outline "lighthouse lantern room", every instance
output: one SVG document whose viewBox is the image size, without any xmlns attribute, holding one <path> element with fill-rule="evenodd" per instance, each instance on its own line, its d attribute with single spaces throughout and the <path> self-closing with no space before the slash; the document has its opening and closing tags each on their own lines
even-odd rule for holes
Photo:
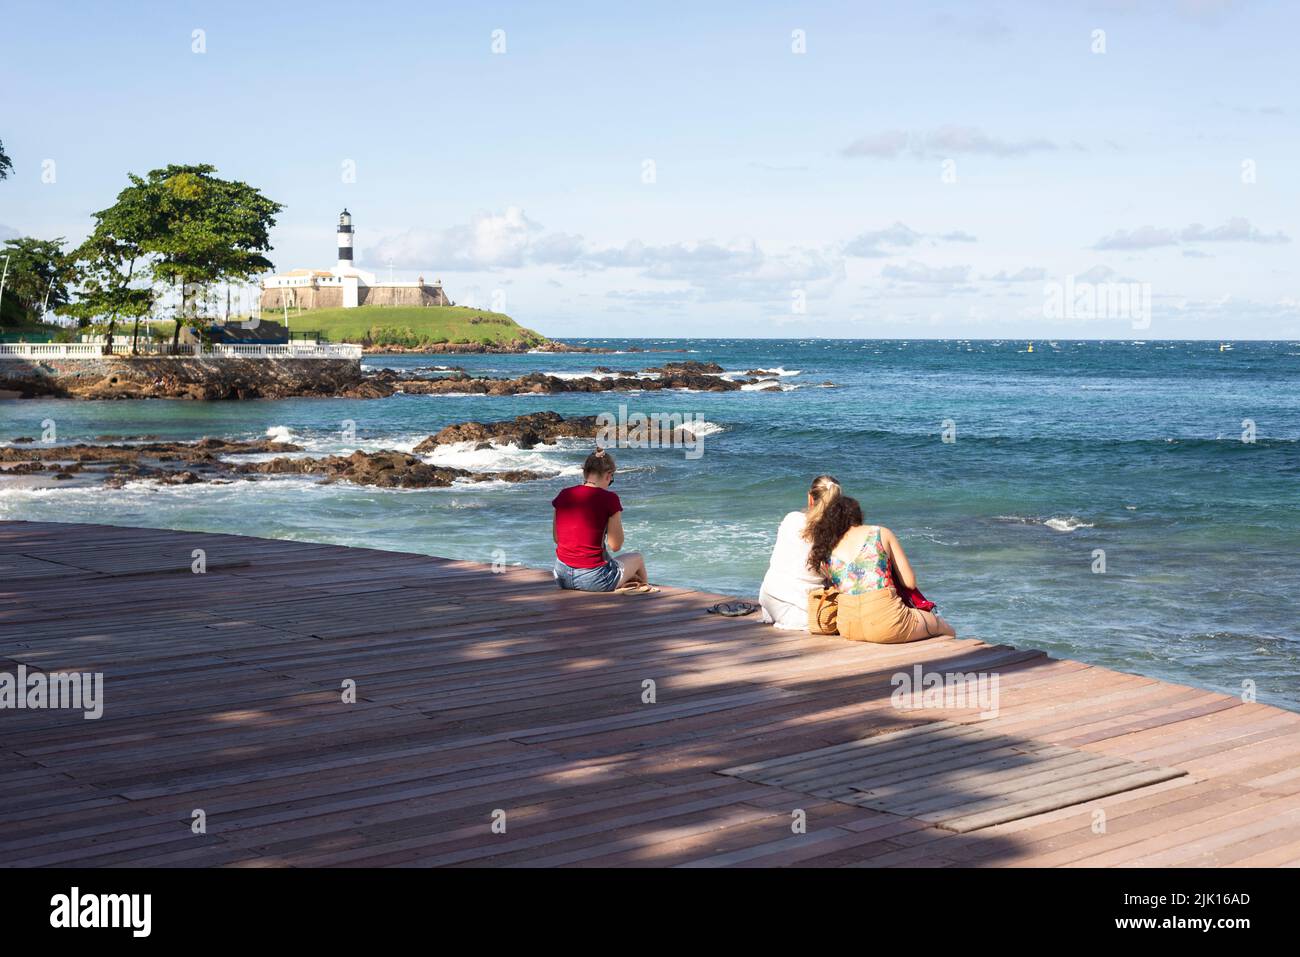
<svg viewBox="0 0 1300 957">
<path fill-rule="evenodd" d="M 338 245 L 338 267 L 352 266 L 353 256 L 353 231 L 351 213 L 345 208 L 339 216 L 339 224 L 337 229 Z"/>
</svg>

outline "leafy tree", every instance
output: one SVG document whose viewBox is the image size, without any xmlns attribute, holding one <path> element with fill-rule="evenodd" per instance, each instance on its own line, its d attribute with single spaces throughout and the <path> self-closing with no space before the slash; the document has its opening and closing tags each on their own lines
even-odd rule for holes
<svg viewBox="0 0 1300 957">
<path fill-rule="evenodd" d="M 76 253 L 82 269 L 82 301 L 75 307 L 83 317 L 108 315 L 110 347 L 114 322 L 119 318 L 134 318 L 133 352 L 137 346 L 141 317 L 149 315 L 157 303 L 156 283 L 176 290 L 178 299 L 172 345 L 178 342 L 181 327 L 187 322 L 187 304 L 206 285 L 223 281 L 245 280 L 273 266 L 262 253 L 270 250 L 269 232 L 281 207 L 244 183 L 218 179 L 211 165 L 172 165 L 139 176 L 129 174 L 130 184 L 120 192 L 114 205 L 96 214 L 96 228 Z"/>
<path fill-rule="evenodd" d="M 133 187 L 142 190 L 151 209 L 157 210 L 155 227 L 140 246 L 153 257 L 149 267 L 155 279 L 175 286 L 180 294 L 172 345 L 177 343 L 181 327 L 186 321 L 187 286 L 202 286 L 223 281 L 245 281 L 274 266 L 262 253 L 270 251 L 269 230 L 276 224 L 275 216 L 283 207 L 242 182 L 217 179 L 213 165 L 172 165 L 150 172 L 145 179 L 131 176 Z"/>
<path fill-rule="evenodd" d="M 78 300 L 64 311 L 86 323 L 107 315 L 106 352 L 111 353 L 116 324 L 119 319 L 133 319 L 132 340 L 132 354 L 137 352 L 141 319 L 151 313 L 155 300 L 155 292 L 151 282 L 140 283 L 138 267 L 143 259 L 139 247 L 127 239 L 104 228 L 101 222 L 76 252 L 80 279 Z"/>
<path fill-rule="evenodd" d="M 44 307 L 55 309 L 65 306 L 69 301 L 68 281 L 69 275 L 69 261 L 64 252 L 65 241 L 62 237 L 52 240 L 40 240 L 29 236 L 6 241 L 0 251 L 0 258 L 8 256 L 7 277 L 3 295 L 17 303 L 20 313 L 29 320 L 40 318 Z"/>
<path fill-rule="evenodd" d="M 6 179 L 11 173 L 13 168 L 11 160 L 4 151 L 3 142 L 0 140 L 0 180 Z"/>
</svg>

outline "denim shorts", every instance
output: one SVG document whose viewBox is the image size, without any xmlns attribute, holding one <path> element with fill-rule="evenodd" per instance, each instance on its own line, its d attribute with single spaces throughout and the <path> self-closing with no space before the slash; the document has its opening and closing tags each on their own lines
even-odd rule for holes
<svg viewBox="0 0 1300 957">
<path fill-rule="evenodd" d="M 622 564 L 612 557 L 603 565 L 590 568 L 573 568 L 558 560 L 554 563 L 553 574 L 556 581 L 562 589 L 568 589 L 592 592 L 604 592 L 613 591 L 619 584 L 622 574 Z"/>
</svg>

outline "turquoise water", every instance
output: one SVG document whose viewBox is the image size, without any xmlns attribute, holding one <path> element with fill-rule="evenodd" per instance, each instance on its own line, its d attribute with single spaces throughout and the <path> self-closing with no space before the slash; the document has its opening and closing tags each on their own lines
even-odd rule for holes
<svg viewBox="0 0 1300 957">
<path fill-rule="evenodd" d="M 781 370 L 782 392 L 609 394 L 511 397 L 397 396 L 384 400 L 294 400 L 233 403 L 28 401 L 0 403 L 0 439 L 41 434 L 41 420 L 54 419 L 61 442 L 103 435 L 289 437 L 318 454 L 410 446 L 445 425 L 467 419 L 494 420 L 547 408 L 571 415 L 627 410 L 698 415 L 708 422 L 701 457 L 688 458 L 682 449 L 624 449 L 615 488 L 624 499 L 628 547 L 644 551 L 656 581 L 751 595 L 756 593 L 780 517 L 800 506 L 810 477 L 829 470 L 862 502 L 868 521 L 891 526 L 905 543 L 925 590 L 963 635 L 1047 649 L 1055 654 L 1233 693 L 1254 681 L 1260 700 L 1300 711 L 1300 569 L 1300 343 L 1154 342 L 1034 342 L 952 341 L 638 340 L 641 348 L 686 349 L 690 354 L 375 357 L 366 364 L 414 368 L 447 361 L 477 373 L 588 372 L 595 364 L 630 370 L 686 358 L 718 362 L 729 370 Z M 586 448 L 570 442 L 550 450 L 442 451 L 436 460 L 473 468 L 530 467 L 568 473 L 537 483 L 391 492 L 291 479 L 233 485 L 0 491 L 0 518 L 144 525 L 323 541 L 545 567 L 551 558 L 549 498 L 572 480 Z M 1243 419 L 1254 422 L 1255 441 L 1243 442 Z M 945 420 L 955 425 L 955 442 L 941 441 Z M 1093 572 L 1097 548 L 1105 552 L 1105 573 Z M 627 341 L 583 340 L 582 344 L 627 347 Z"/>
</svg>

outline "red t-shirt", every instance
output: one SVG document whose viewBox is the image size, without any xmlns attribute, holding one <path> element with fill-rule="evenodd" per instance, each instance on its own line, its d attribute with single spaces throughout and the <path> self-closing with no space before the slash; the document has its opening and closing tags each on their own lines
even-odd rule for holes
<svg viewBox="0 0 1300 957">
<path fill-rule="evenodd" d="M 563 489 L 553 501 L 557 542 L 556 555 L 559 561 L 573 568 L 593 568 L 605 564 L 603 544 L 604 536 L 609 518 L 623 510 L 618 495 L 607 490 L 587 485 L 581 485 Z"/>
</svg>

